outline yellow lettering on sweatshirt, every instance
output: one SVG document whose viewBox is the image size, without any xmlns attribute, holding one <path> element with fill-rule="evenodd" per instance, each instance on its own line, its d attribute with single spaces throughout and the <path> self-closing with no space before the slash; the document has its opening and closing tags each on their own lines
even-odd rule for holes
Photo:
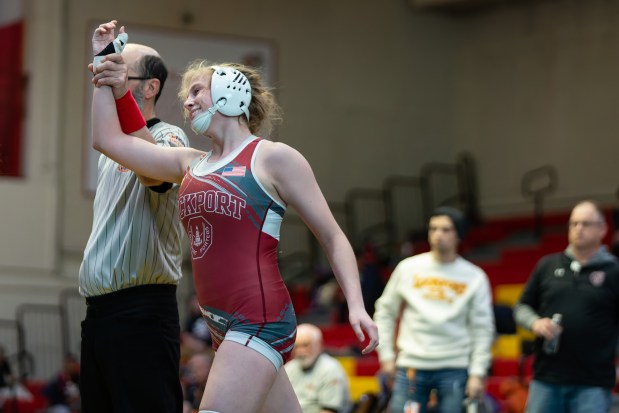
<svg viewBox="0 0 619 413">
<path fill-rule="evenodd" d="M 430 300 L 440 301 L 453 302 L 454 296 L 459 296 L 463 294 L 467 288 L 467 284 L 464 283 L 437 277 L 424 277 L 417 275 L 413 275 L 413 288 L 419 289 L 423 290 L 424 297 Z"/>
</svg>

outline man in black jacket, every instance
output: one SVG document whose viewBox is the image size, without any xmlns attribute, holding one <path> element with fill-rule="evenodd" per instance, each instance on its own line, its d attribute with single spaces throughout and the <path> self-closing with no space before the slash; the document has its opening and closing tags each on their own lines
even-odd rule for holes
<svg viewBox="0 0 619 413">
<path fill-rule="evenodd" d="M 541 413 L 570 412 L 606 413 L 610 410 L 611 390 L 615 383 L 614 359 L 619 327 L 619 262 L 601 243 L 608 229 L 603 214 L 597 205 L 590 201 L 583 201 L 575 206 L 570 216 L 568 237 L 569 245 L 565 251 L 543 257 L 538 263 L 530 277 L 515 309 L 515 320 L 538 336 L 535 345 L 534 379 L 531 384 L 527 403 L 527 413 Z M 544 348 L 544 341 L 559 339 L 558 346 L 554 352 Z M 562 314 L 561 325 L 555 324 L 551 319 L 554 314 Z"/>
</svg>

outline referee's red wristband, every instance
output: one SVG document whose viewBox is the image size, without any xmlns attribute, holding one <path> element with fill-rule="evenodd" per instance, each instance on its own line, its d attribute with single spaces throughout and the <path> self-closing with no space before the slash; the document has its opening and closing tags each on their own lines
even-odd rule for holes
<svg viewBox="0 0 619 413">
<path fill-rule="evenodd" d="M 115 100 L 116 108 L 121 128 L 124 134 L 128 134 L 132 133 L 146 126 L 146 123 L 140 110 L 130 90 L 122 97 Z"/>
</svg>

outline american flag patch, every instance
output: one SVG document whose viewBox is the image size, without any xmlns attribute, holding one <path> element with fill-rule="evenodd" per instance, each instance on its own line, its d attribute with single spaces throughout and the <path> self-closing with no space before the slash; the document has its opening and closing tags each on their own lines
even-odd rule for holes
<svg viewBox="0 0 619 413">
<path fill-rule="evenodd" d="M 246 172 L 246 166 L 228 166 L 224 168 L 222 172 L 222 176 L 229 176 L 244 177 Z"/>
</svg>

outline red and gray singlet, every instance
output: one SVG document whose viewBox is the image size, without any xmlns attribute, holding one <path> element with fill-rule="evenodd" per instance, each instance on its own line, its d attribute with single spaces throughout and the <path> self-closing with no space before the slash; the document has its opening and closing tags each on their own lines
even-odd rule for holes
<svg viewBox="0 0 619 413">
<path fill-rule="evenodd" d="M 280 226 L 286 208 L 269 195 L 253 173 L 255 155 L 263 140 L 252 136 L 231 154 L 212 164 L 204 164 L 208 159 L 206 155 L 193 162 L 186 172 L 180 188 L 178 205 L 180 218 L 189 238 L 195 287 L 202 310 L 210 329 L 215 347 L 219 345 L 228 330 L 243 332 L 267 342 L 287 360 L 294 343 L 296 328 L 296 320 L 289 294 L 279 272 L 277 258 Z"/>
</svg>

